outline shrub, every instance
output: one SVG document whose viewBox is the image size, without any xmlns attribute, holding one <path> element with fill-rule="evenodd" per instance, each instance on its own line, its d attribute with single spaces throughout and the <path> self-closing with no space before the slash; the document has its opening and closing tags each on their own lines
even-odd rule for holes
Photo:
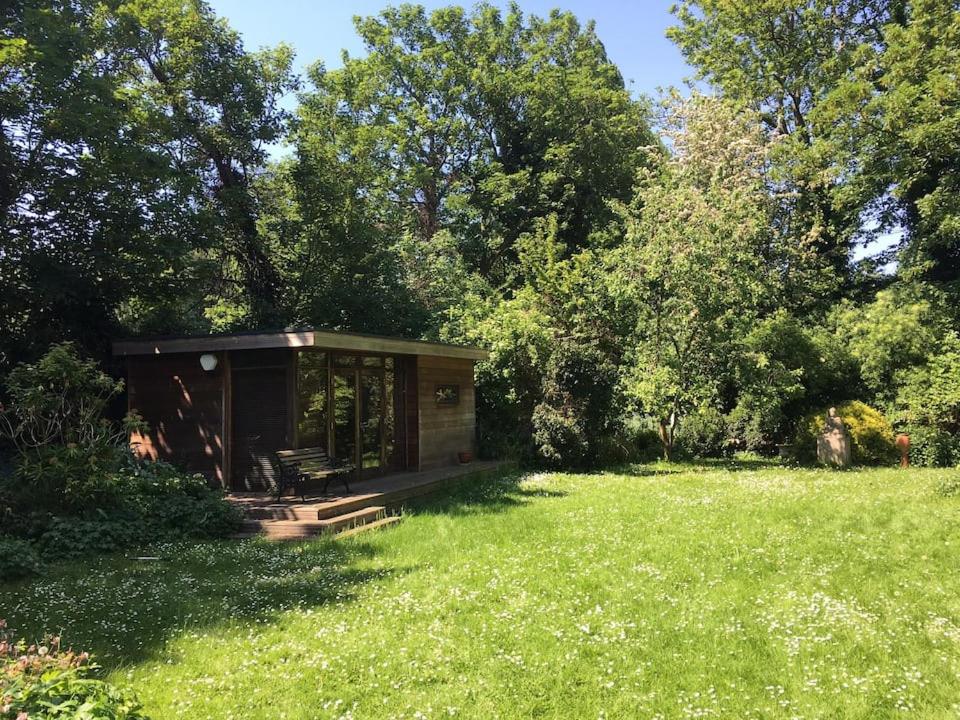
<svg viewBox="0 0 960 720">
<path fill-rule="evenodd" d="M 589 442 L 582 424 L 572 412 L 565 412 L 564 408 L 558 408 L 542 402 L 535 409 L 531 420 L 534 428 L 533 438 L 540 459 L 553 466 L 561 466 L 567 464 L 574 466 L 584 466 L 588 461 L 590 450 Z"/>
<path fill-rule="evenodd" d="M 111 483 L 122 490 L 113 503 L 83 517 L 48 517 L 40 533 L 33 531 L 45 559 L 71 558 L 94 553 L 110 552 L 156 540 L 170 540 L 187 537 L 198 538 L 224 537 L 236 531 L 242 519 L 241 511 L 225 501 L 221 491 L 210 487 L 202 476 L 185 474 L 163 462 L 131 463 L 113 474 Z"/>
<path fill-rule="evenodd" d="M 28 542 L 14 538 L 0 537 L 0 579 L 11 580 L 29 576 L 37 573 L 40 566 L 39 557 L 34 549 Z"/>
<path fill-rule="evenodd" d="M 15 449 L 13 481 L 6 480 L 8 491 L 20 505 L 55 511 L 76 511 L 98 507 L 111 501 L 117 495 L 112 472 L 123 463 L 127 451 L 125 440 L 129 427 L 138 423 L 131 417 L 127 427 L 118 428 L 102 417 L 110 400 L 122 390 L 123 384 L 102 372 L 94 361 L 82 359 L 73 343 L 55 345 L 36 363 L 19 365 L 9 375 L 5 384 L 11 405 L 0 412 L 0 433 Z"/>
<path fill-rule="evenodd" d="M 76 518 L 52 517 L 46 528 L 37 540 L 37 545 L 43 558 L 47 561 L 74 558 L 97 553 L 108 553 L 139 544 L 148 538 L 148 534 L 140 523 L 132 519 L 121 519 L 111 518 L 105 514 L 102 518 L 95 520 L 87 520 Z"/>
<path fill-rule="evenodd" d="M 837 406 L 837 412 L 847 428 L 851 442 L 851 458 L 854 465 L 888 465 L 893 463 L 899 455 L 895 445 L 893 428 L 881 412 L 859 401 L 853 401 Z M 794 450 L 799 460 L 806 462 L 816 461 L 817 451 L 817 439 L 823 426 L 826 409 L 806 416 L 799 425 L 794 444 Z"/>
<path fill-rule="evenodd" d="M 600 440 L 617 432 L 616 422 L 611 416 L 612 400 L 617 379 L 615 366 L 605 353 L 590 345 L 565 338 L 557 342 L 546 368 L 542 384 L 544 392 L 543 401 L 536 406 L 532 415 L 533 439 L 540 459 L 554 466 L 584 467 L 596 464 L 603 453 L 604 443 Z"/>
<path fill-rule="evenodd" d="M 619 461 L 648 462 L 657 460 L 663 456 L 662 444 L 656 428 L 656 423 L 654 419 L 648 416 L 638 415 L 631 415 L 624 420 L 617 436 L 618 443 L 623 449 L 623 456 L 615 460 Z"/>
<path fill-rule="evenodd" d="M 941 429 L 925 426 L 909 426 L 904 430 L 910 437 L 910 451 L 909 455 L 911 464 L 923 467 L 952 467 L 960 464 L 960 437 Z"/>
<path fill-rule="evenodd" d="M 228 535 L 240 525 L 240 513 L 200 476 L 184 474 L 169 464 L 137 461 L 127 447 L 126 438 L 130 429 L 145 429 L 137 418 L 129 417 L 123 430 L 115 427 L 100 417 L 108 401 L 122 386 L 99 370 L 95 363 L 80 358 L 72 344 L 55 345 L 38 363 L 20 366 L 9 375 L 7 386 L 13 404 L 0 414 L 0 429 L 17 450 L 14 473 L 0 480 L 0 516 L 5 532 L 33 542 L 44 559 L 70 558 L 95 552 L 109 552 L 151 541 L 191 537 L 207 538 Z M 20 570 L 11 563 L 11 572 L 24 572 L 30 563 Z"/>
<path fill-rule="evenodd" d="M 23 454 L 19 459 L 13 481 L 9 487 L 18 504 L 58 512 L 80 513 L 111 504 L 122 494 L 123 489 L 117 485 L 115 470 L 124 461 L 125 449 L 117 446 L 112 440 L 100 438 L 83 445 L 72 444 L 64 445 L 52 444 L 35 448 Z"/>
<path fill-rule="evenodd" d="M 726 443 L 728 434 L 726 420 L 720 412 L 712 408 L 707 408 L 684 418 L 680 425 L 677 441 L 682 451 L 696 457 L 720 457 L 726 448 Z"/>
<path fill-rule="evenodd" d="M 90 663 L 88 654 L 62 650 L 58 637 L 47 637 L 39 645 L 27 645 L 23 640 L 15 641 L 7 630 L 4 621 L 0 620 L 0 694 L 0 718 L 62 718 L 66 720 L 146 720 L 139 703 L 132 695 L 92 676 L 98 667 Z"/>
<path fill-rule="evenodd" d="M 758 451 L 769 451 L 795 433 L 794 422 L 806 413 L 832 398 L 836 403 L 850 397 L 856 388 L 857 367 L 847 348 L 830 332 L 822 328 L 810 327 L 781 309 L 769 317 L 759 321 L 743 339 L 743 351 L 735 362 L 737 396 L 735 405 L 729 416 L 729 430 L 742 447 Z"/>
</svg>

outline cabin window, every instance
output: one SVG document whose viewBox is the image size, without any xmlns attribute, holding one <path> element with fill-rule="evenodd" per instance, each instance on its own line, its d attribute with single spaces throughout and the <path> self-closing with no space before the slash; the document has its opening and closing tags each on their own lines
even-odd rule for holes
<svg viewBox="0 0 960 720">
<path fill-rule="evenodd" d="M 297 364 L 297 438 L 299 447 L 328 447 L 328 357 L 326 353 L 314 351 L 300 351 Z"/>
</svg>

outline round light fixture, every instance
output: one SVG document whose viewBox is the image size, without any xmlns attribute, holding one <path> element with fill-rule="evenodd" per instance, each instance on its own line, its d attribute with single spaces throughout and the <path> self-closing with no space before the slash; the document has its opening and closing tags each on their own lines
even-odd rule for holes
<svg viewBox="0 0 960 720">
<path fill-rule="evenodd" d="M 202 354 L 200 357 L 200 363 L 204 371 L 211 372 L 218 366 L 218 359 L 216 355 L 212 354 Z"/>
</svg>

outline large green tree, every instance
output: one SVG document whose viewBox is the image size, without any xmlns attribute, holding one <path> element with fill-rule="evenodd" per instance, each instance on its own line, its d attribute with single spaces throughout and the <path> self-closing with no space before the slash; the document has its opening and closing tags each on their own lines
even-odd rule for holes
<svg viewBox="0 0 960 720">
<path fill-rule="evenodd" d="M 924 280 L 960 298 L 960 100 L 960 4 L 956 0 L 915 0 L 908 5 L 902 22 L 886 24 L 880 45 L 860 48 L 860 62 L 837 87 L 825 114 L 836 137 L 834 147 L 852 148 L 848 170 L 852 178 L 871 177 L 874 188 L 886 197 L 890 224 L 900 226 L 903 236 L 900 248 L 901 273 L 907 280 Z"/>
<path fill-rule="evenodd" d="M 95 2 L 39 2 L 20 0 L 4 5 L 0 37 L 0 234 L 0 371 L 14 361 L 35 355 L 52 342 L 67 337 L 97 347 L 118 330 L 115 311 L 129 297 L 143 295 L 160 304 L 181 292 L 193 238 L 200 234 L 195 213 L 183 211 L 192 190 L 158 148 L 146 141 L 123 82 L 124 60 L 104 52 L 103 8 Z"/>
<path fill-rule="evenodd" d="M 292 51 L 285 46 L 253 52 L 246 50 L 238 34 L 202 0 L 127 0 L 102 7 L 110 50 L 123 62 L 125 91 L 144 125 L 144 141 L 161 151 L 178 172 L 194 182 L 196 207 L 212 220 L 212 247 L 218 270 L 209 301 L 226 304 L 234 322 L 255 327 L 282 323 L 280 277 L 273 260 L 265 249 L 257 223 L 261 211 L 254 184 L 267 159 L 267 147 L 285 136 L 287 114 L 279 100 L 297 85 L 291 73 Z"/>
<path fill-rule="evenodd" d="M 851 254 L 855 244 L 873 239 L 875 201 L 885 188 L 882 180 L 873 174 L 850 175 L 849 166 L 854 162 L 855 148 L 833 141 L 836 118 L 830 113 L 828 98 L 862 59 L 864 47 L 883 47 L 885 26 L 903 16 L 903 3 L 896 0 L 761 0 L 744 4 L 723 0 L 684 0 L 675 9 L 679 24 L 668 32 L 698 74 L 728 99 L 756 110 L 769 134 L 781 139 L 771 157 L 779 202 L 778 226 L 798 243 L 815 250 L 821 263 L 810 273 L 796 277 L 786 301 L 803 310 L 825 306 L 821 301 L 850 292 Z"/>
<path fill-rule="evenodd" d="M 768 147 L 755 115 L 742 113 L 728 102 L 696 94 L 687 101 L 675 96 L 669 106 L 663 131 L 670 141 L 671 153 L 657 156 L 652 169 L 640 173 L 637 196 L 623 211 L 627 218 L 627 242 L 617 253 L 612 279 L 625 305 L 637 309 L 631 356 L 623 368 L 624 390 L 639 411 L 655 418 L 666 457 L 672 453 L 676 429 L 683 416 L 695 410 L 720 406 L 725 385 L 732 379 L 743 338 L 757 318 L 778 306 L 783 238 L 772 232 L 773 207 L 766 186 Z"/>
<path fill-rule="evenodd" d="M 55 340 L 71 337 L 100 352 L 109 337 L 130 330 L 170 330 L 209 327 L 203 311 L 226 300 L 243 308 L 242 322 L 257 324 L 277 320 L 278 276 L 260 243 L 254 181 L 265 160 L 265 146 L 282 135 L 285 116 L 276 103 L 290 85 L 290 51 L 245 52 L 238 36 L 200 0 L 44 2 L 18 0 L 4 4 L 0 44 L 0 202 L 2 211 L 0 247 L 0 364 L 31 356 Z"/>
<path fill-rule="evenodd" d="M 404 230 L 414 239 L 415 267 L 424 266 L 420 255 L 446 251 L 450 241 L 467 268 L 495 284 L 515 281 L 516 241 L 549 215 L 558 218 L 558 236 L 568 255 L 585 246 L 613 219 L 607 200 L 628 198 L 641 147 L 654 141 L 644 121 L 644 106 L 630 98 L 617 67 L 609 61 L 592 25 L 582 26 L 570 13 L 552 12 L 547 18 L 525 17 L 515 4 L 505 13 L 483 4 L 469 14 L 455 6 L 428 13 L 422 7 L 405 5 L 355 22 L 368 52 L 364 58 L 344 57 L 344 68 L 331 72 L 318 65 L 309 73 L 315 89 L 305 95 L 301 112 L 302 132 L 324 135 L 336 148 L 336 157 L 365 170 L 364 198 L 378 206 L 383 222 Z"/>
</svg>

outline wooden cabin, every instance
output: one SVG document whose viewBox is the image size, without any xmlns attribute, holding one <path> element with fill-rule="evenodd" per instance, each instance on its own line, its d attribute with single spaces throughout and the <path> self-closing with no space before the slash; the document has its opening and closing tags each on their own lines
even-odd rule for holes
<svg viewBox="0 0 960 720">
<path fill-rule="evenodd" d="M 128 409 L 139 413 L 150 425 L 149 433 L 130 438 L 142 456 L 165 460 L 208 477 L 211 482 L 233 490 L 260 490 L 272 487 L 275 476 L 274 454 L 278 449 L 323 447 L 331 457 L 355 467 L 362 478 L 400 471 L 419 471 L 458 463 L 459 453 L 476 453 L 474 363 L 487 357 L 486 351 L 471 347 L 360 334 L 305 329 L 301 330 L 116 341 L 112 352 L 125 360 Z"/>
</svg>

